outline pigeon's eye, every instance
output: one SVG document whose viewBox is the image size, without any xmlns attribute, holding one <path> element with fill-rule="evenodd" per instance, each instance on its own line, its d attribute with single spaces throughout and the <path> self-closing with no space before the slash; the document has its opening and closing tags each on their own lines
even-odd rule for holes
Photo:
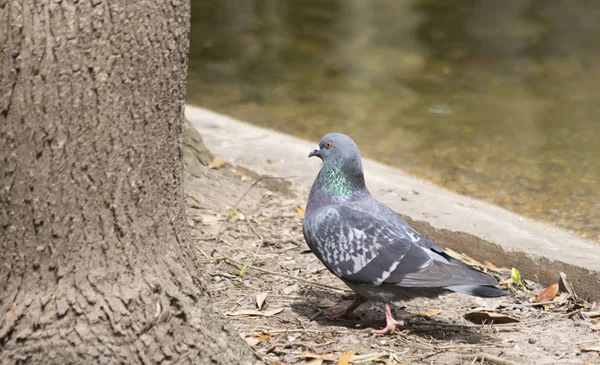
<svg viewBox="0 0 600 365">
<path fill-rule="evenodd" d="M 329 149 L 332 147 L 332 142 L 328 141 L 327 141 L 325 145 L 326 148 Z"/>
</svg>

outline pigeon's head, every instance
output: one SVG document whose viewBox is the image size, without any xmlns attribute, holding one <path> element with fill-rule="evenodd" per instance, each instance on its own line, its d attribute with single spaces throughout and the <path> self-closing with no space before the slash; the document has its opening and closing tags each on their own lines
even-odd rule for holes
<svg viewBox="0 0 600 365">
<path fill-rule="evenodd" d="M 313 185 L 309 199 L 309 206 L 316 204 L 328 204 L 334 201 L 351 201 L 364 198 L 370 196 L 366 186 L 359 151 L 354 141 L 349 137 L 343 134 L 337 133 L 329 133 L 322 138 L 317 149 L 310 152 L 309 157 L 318 156 L 323 162 L 321 169 Z"/>
<path fill-rule="evenodd" d="M 358 148 L 353 140 L 349 137 L 340 133 L 329 133 L 323 137 L 318 146 L 318 148 L 309 153 L 309 157 L 317 156 L 322 160 L 324 164 L 328 164 L 332 163 L 337 164 L 349 160 L 360 160 L 360 156 Z"/>
</svg>

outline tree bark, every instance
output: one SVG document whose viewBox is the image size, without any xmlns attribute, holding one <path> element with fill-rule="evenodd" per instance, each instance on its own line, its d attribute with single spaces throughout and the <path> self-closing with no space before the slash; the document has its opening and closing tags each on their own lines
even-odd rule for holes
<svg viewBox="0 0 600 365">
<path fill-rule="evenodd" d="M 182 181 L 182 122 L 187 64 L 190 0 L 105 1 L 101 0 L 74 1 L 0 0 L 0 265 L 0 363 L 88 364 L 103 363 L 152 363 L 241 364 L 257 362 L 255 357 L 238 335 L 224 328 L 221 318 L 211 308 L 205 289 L 196 275 L 194 250 L 186 233 Z"/>
</svg>

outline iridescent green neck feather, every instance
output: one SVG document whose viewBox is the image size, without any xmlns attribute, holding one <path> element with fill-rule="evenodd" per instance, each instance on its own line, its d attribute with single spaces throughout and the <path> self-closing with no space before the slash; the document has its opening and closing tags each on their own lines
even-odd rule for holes
<svg viewBox="0 0 600 365">
<path fill-rule="evenodd" d="M 358 200 L 370 195 L 365 183 L 362 167 L 358 168 L 354 166 L 328 164 L 324 164 L 319 173 L 311 190 L 309 202 L 313 202 L 318 205 L 325 205 L 338 202 L 344 202 Z"/>
</svg>

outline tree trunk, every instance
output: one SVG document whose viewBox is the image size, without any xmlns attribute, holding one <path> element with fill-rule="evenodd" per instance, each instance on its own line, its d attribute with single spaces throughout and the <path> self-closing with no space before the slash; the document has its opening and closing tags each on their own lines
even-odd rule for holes
<svg viewBox="0 0 600 365">
<path fill-rule="evenodd" d="M 103 363 L 211 363 L 226 364 L 253 363 L 257 360 L 238 335 L 225 330 L 221 318 L 210 308 L 207 294 L 196 275 L 195 256 L 185 226 L 182 181 L 182 123 L 188 48 L 190 0 L 105 1 L 101 0 L 74 1 L 0 0 L 0 281 L 0 363 L 88 364 Z"/>
</svg>

